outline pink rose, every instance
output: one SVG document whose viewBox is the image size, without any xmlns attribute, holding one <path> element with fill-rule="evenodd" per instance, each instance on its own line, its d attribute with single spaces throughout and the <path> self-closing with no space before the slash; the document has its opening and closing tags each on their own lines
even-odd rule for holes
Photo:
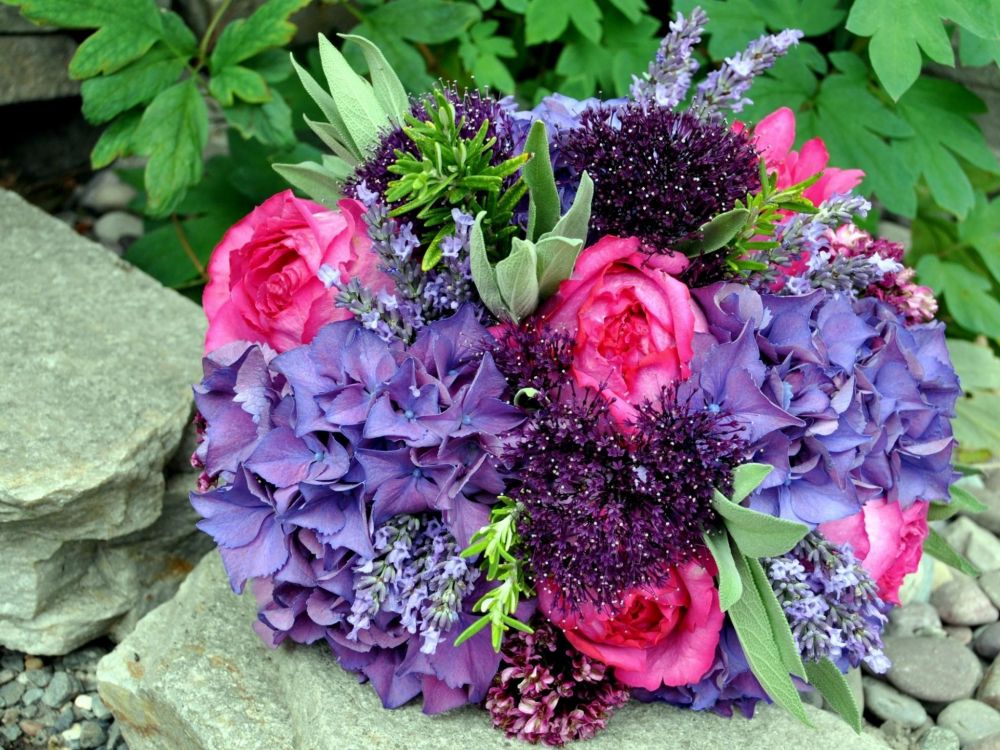
<svg viewBox="0 0 1000 750">
<path fill-rule="evenodd" d="M 228 230 L 213 252 L 208 268 L 209 282 L 204 291 L 203 304 L 209 323 L 205 344 L 206 353 L 236 339 L 264 343 L 281 352 L 310 341 L 323 324 L 352 317 L 350 311 L 335 306 L 332 294 L 317 275 L 324 264 L 339 272 L 341 279 L 359 277 L 371 288 L 382 289 L 388 282 L 377 269 L 377 261 L 361 218 L 364 206 L 355 200 L 340 200 L 338 211 L 295 197 L 290 190 L 274 195 Z"/>
<path fill-rule="evenodd" d="M 694 332 L 708 330 L 704 317 L 693 301 L 687 287 L 673 276 L 687 267 L 687 258 L 680 254 L 649 254 L 641 251 L 639 239 L 608 236 L 583 251 L 578 260 L 572 278 L 561 283 L 558 293 L 540 310 L 542 324 L 566 331 L 576 339 L 571 374 L 577 386 L 594 388 L 612 401 L 611 412 L 620 422 L 635 416 L 635 406 L 645 399 L 657 397 L 663 387 L 688 376 Z"/>
<path fill-rule="evenodd" d="M 805 142 L 799 152 L 792 151 L 796 129 L 795 115 L 791 109 L 782 107 L 761 120 L 755 128 L 753 140 L 769 171 L 778 171 L 778 188 L 785 188 L 803 181 L 822 172 L 819 181 L 804 191 L 804 195 L 814 203 L 818 204 L 835 194 L 846 193 L 858 185 L 865 175 L 860 169 L 841 169 L 828 167 L 829 154 L 822 139 L 817 137 Z M 736 123 L 733 128 L 739 132 L 744 128 L 743 123 Z"/>
<path fill-rule="evenodd" d="M 929 506 L 927 502 L 918 501 L 905 510 L 896 502 L 883 500 L 868 501 L 859 512 L 849 517 L 821 524 L 817 530 L 829 540 L 839 545 L 850 544 L 854 553 L 877 584 L 880 596 L 887 601 L 899 606 L 899 589 L 906 575 L 915 571 L 921 559 L 923 543 L 928 534 L 927 515 Z"/>
<path fill-rule="evenodd" d="M 565 611 L 557 604 L 558 594 L 542 584 L 538 590 L 538 605 L 547 618 L 563 630 L 570 643 L 581 652 L 615 668 L 615 676 L 628 686 L 656 690 L 663 685 L 680 686 L 698 682 L 713 666 L 724 616 L 720 608 L 718 594 L 713 581 L 715 563 L 709 560 L 706 567 L 693 561 L 671 568 L 668 580 L 658 588 L 635 589 L 625 595 L 624 605 L 613 614 L 583 604 L 578 611 Z"/>
</svg>

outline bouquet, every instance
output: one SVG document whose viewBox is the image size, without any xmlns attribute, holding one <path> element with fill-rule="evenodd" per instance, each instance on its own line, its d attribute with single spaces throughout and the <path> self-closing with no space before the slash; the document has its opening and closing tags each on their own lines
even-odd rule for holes
<svg viewBox="0 0 1000 750">
<path fill-rule="evenodd" d="M 795 116 L 785 107 L 756 123 L 735 122 L 752 81 L 799 40 L 797 30 L 762 37 L 693 84 L 699 66 L 692 55 L 708 19 L 699 9 L 676 17 L 654 60 L 625 99 L 578 101 L 556 93 L 527 110 L 512 99 L 443 85 L 421 96 L 408 96 L 375 44 L 357 36 L 371 79 L 360 77 L 327 39 L 318 39 L 327 88 L 297 68 L 326 120 L 308 123 L 332 153 L 321 162 L 277 167 L 313 203 L 286 190 L 230 229 L 212 256 L 203 304 L 209 322 L 203 380 L 196 388 L 200 488 L 190 497 L 220 552 L 235 592 L 249 583 L 260 608 L 254 627 L 266 644 L 323 642 L 392 709 L 420 697 L 428 714 L 477 703 L 507 736 L 554 745 L 592 736 L 631 698 L 751 717 L 758 702 L 775 702 L 808 724 L 799 693 L 812 685 L 860 732 L 861 717 L 843 676 L 849 668 L 888 669 L 880 637 L 903 580 L 926 550 L 956 565 L 966 565 L 927 525 L 976 502 L 954 486 L 952 416 L 959 387 L 930 290 L 915 284 L 901 247 L 858 226 L 870 204 L 854 191 L 864 173 L 830 167 L 823 141 L 812 139 L 795 152 Z"/>
</svg>

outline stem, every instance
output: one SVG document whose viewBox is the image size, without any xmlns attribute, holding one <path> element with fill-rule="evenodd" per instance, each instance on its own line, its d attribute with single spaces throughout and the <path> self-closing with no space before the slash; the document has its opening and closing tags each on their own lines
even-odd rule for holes
<svg viewBox="0 0 1000 750">
<path fill-rule="evenodd" d="M 201 263 L 188 239 L 181 223 L 176 214 L 171 214 L 171 220 L 181 246 L 183 250 L 193 265 L 197 270 L 202 281 L 208 280 L 204 265 Z"/>
<path fill-rule="evenodd" d="M 208 25 L 198 48 L 198 60 L 197 67 L 199 68 L 204 64 L 207 54 L 209 45 L 217 27 L 230 6 L 233 0 L 224 0 L 221 4 L 211 19 Z"/>
</svg>

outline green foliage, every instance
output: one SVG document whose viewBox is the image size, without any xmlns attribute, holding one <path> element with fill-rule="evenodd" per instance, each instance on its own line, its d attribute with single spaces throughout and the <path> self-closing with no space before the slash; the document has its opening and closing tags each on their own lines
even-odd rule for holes
<svg viewBox="0 0 1000 750">
<path fill-rule="evenodd" d="M 979 513 L 987 510 L 987 506 L 982 503 L 960 485 L 954 485 L 950 488 L 951 494 L 951 499 L 950 503 L 931 502 L 928 513 L 928 520 L 945 520 L 959 513 L 970 514 Z"/>
<path fill-rule="evenodd" d="M 531 633 L 531 628 L 514 617 L 520 600 L 535 595 L 526 579 L 523 564 L 514 552 L 518 542 L 516 523 L 524 508 L 510 497 L 500 496 L 492 511 L 489 524 L 474 534 L 469 545 L 462 553 L 463 558 L 482 555 L 481 565 L 485 571 L 488 581 L 499 581 L 498 585 L 490 590 L 474 605 L 474 609 L 485 614 L 458 636 L 453 644 L 457 646 L 489 625 L 491 629 L 491 640 L 495 651 L 499 653 L 504 633 L 511 628 Z"/>
<path fill-rule="evenodd" d="M 962 555 L 955 550 L 951 546 L 936 530 L 932 528 L 925 540 L 923 546 L 924 553 L 931 556 L 964 574 L 977 577 L 981 572 L 976 567 Z"/>
<path fill-rule="evenodd" d="M 954 423 L 955 435 L 959 443 L 959 459 L 966 463 L 995 463 L 1000 455 L 1000 360 L 987 345 L 952 339 L 948 343 L 950 353 L 966 395 L 956 403 L 957 418 Z"/>
<path fill-rule="evenodd" d="M 296 29 L 286 18 L 310 0 L 269 0 L 248 18 L 231 21 L 214 40 L 214 33 L 230 3 L 224 2 L 200 43 L 178 14 L 160 9 L 154 0 L 2 0 L 19 7 L 29 20 L 66 27 L 97 30 L 81 44 L 70 65 L 70 75 L 82 81 L 83 115 L 94 124 L 109 124 L 91 155 L 94 168 L 105 166 L 117 158 L 134 154 L 148 156 L 144 182 L 146 193 L 145 210 L 155 218 L 176 212 L 188 190 L 203 179 L 203 150 L 209 131 L 208 99 L 214 99 L 222 108 L 228 121 L 245 136 L 271 145 L 290 146 L 294 142 L 290 110 L 271 85 L 277 81 L 273 67 L 267 74 L 257 68 L 258 55 L 289 43 Z"/>
<path fill-rule="evenodd" d="M 824 657 L 820 662 L 806 662 L 805 667 L 809 683 L 816 687 L 825 699 L 859 735 L 862 730 L 862 721 L 861 712 L 853 693 L 844 676 L 832 661 Z"/>
</svg>

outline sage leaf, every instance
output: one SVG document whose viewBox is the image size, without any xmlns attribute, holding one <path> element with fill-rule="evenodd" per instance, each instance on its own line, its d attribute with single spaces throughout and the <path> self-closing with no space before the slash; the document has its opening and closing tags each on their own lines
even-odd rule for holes
<svg viewBox="0 0 1000 750">
<path fill-rule="evenodd" d="M 538 264 L 538 277 L 539 297 L 542 301 L 554 294 L 558 289 L 561 282 L 569 278 L 572 274 L 578 257 L 583 248 L 583 241 L 579 239 L 571 239 L 563 237 L 547 236 L 536 244 L 536 249 Z"/>
<path fill-rule="evenodd" d="M 923 543 L 923 551 L 936 559 L 961 572 L 971 576 L 978 576 L 981 571 L 967 559 L 953 548 L 936 530 L 932 528 Z"/>
<path fill-rule="evenodd" d="M 720 609 L 726 613 L 739 599 L 743 593 L 742 581 L 735 563 L 729 537 L 725 531 L 704 534 L 704 540 L 715 561 L 718 569 L 719 583 Z"/>
<path fill-rule="evenodd" d="M 951 501 L 947 503 L 931 502 L 928 513 L 928 520 L 946 520 L 959 513 L 979 513 L 987 510 L 987 506 L 962 487 L 957 485 L 952 485 L 950 489 Z"/>
<path fill-rule="evenodd" d="M 336 162 L 327 162 L 334 167 L 333 171 L 329 166 L 308 161 L 297 164 L 274 164 L 273 168 L 290 184 L 304 193 L 312 199 L 331 209 L 335 208 L 342 195 L 341 188 L 344 179 L 351 173 L 352 169 L 346 162 L 339 160 L 343 167 L 338 170 Z M 331 161 L 338 157 L 326 157 Z"/>
<path fill-rule="evenodd" d="M 743 554 L 753 558 L 778 556 L 789 551 L 810 531 L 804 524 L 793 522 L 746 508 L 736 504 L 715 490 L 712 507 L 722 517 L 729 533 L 738 548 Z"/>
<path fill-rule="evenodd" d="M 362 160 L 363 156 L 350 134 L 333 98 L 312 76 L 309 72 L 299 65 L 292 55 L 291 62 L 304 88 L 320 109 L 333 129 L 341 136 L 343 145 L 349 149 L 358 161 Z"/>
<path fill-rule="evenodd" d="M 534 244 L 515 237 L 512 242 L 512 249 L 509 256 L 498 262 L 495 269 L 497 285 L 512 320 L 518 323 L 536 310 L 539 302 L 539 290 L 537 274 L 537 259 Z"/>
<path fill-rule="evenodd" d="M 532 241 L 536 240 L 555 226 L 560 217 L 560 201 L 551 164 L 545 123 L 537 119 L 530 129 L 523 151 L 532 155 L 523 168 L 523 178 L 529 189 L 529 214 L 527 232 L 527 238 Z"/>
<path fill-rule="evenodd" d="M 578 239 L 585 243 L 588 235 L 594 189 L 594 183 L 585 170 L 581 176 L 577 192 L 573 202 L 566 214 L 562 216 L 550 232 L 543 235 L 540 239 L 544 239 L 550 236 L 557 236 L 569 239 Z"/>
<path fill-rule="evenodd" d="M 733 489 L 732 502 L 739 504 L 754 491 L 773 470 L 773 466 L 767 464 L 747 463 L 736 467 L 733 473 Z"/>
<path fill-rule="evenodd" d="M 779 651 L 783 665 L 788 672 L 804 679 L 806 678 L 806 670 L 784 611 L 773 590 L 762 564 L 757 559 L 747 558 L 746 562 L 754 581 L 757 591 L 764 606 L 771 628 L 774 641 Z"/>
<path fill-rule="evenodd" d="M 495 271 L 489 261 L 482 229 L 482 222 L 486 215 L 486 211 L 480 211 L 470 232 L 470 264 L 473 281 L 485 306 L 498 318 L 503 319 L 508 316 L 497 282 Z"/>
<path fill-rule="evenodd" d="M 339 34 L 341 38 L 352 41 L 360 46 L 368 67 L 375 96 L 382 109 L 395 125 L 403 125 L 403 116 L 410 111 L 410 103 L 405 88 L 377 45 L 364 37 L 351 34 Z"/>
<path fill-rule="evenodd" d="M 376 101 L 371 84 L 356 73 L 341 53 L 323 34 L 318 36 L 321 62 L 331 95 L 346 130 L 359 150 L 359 156 L 365 156 L 376 146 L 389 124 L 389 116 Z"/>
<path fill-rule="evenodd" d="M 844 676 L 833 662 L 826 657 L 817 662 L 806 662 L 805 666 L 809 683 L 816 687 L 826 700 L 852 728 L 856 733 L 860 734 L 862 730 L 861 712 L 851 689 Z"/>
</svg>

